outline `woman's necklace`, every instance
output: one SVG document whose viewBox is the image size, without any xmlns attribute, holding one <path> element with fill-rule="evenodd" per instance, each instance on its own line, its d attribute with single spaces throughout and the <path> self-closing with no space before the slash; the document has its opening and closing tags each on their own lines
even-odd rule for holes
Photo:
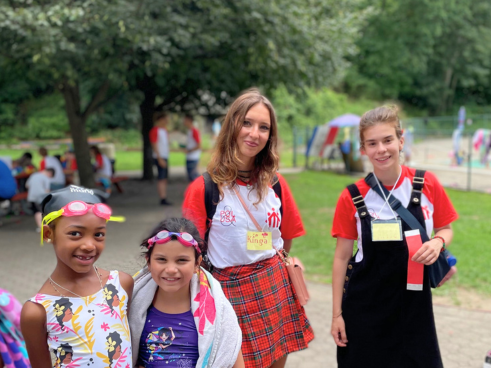
<svg viewBox="0 0 491 368">
<path fill-rule="evenodd" d="M 243 181 L 246 185 L 246 186 L 249 191 L 252 187 L 249 183 L 251 176 L 251 174 L 252 170 L 238 170 L 238 172 L 237 177 Z"/>
<path fill-rule="evenodd" d="M 65 297 L 55 286 L 55 285 L 66 291 L 67 291 L 80 298 L 85 298 L 81 296 L 66 288 L 65 288 L 54 281 L 50 275 L 49 280 L 49 281 L 54 290 L 59 293 L 61 297 Z M 100 283 L 101 289 L 103 289 L 102 280 L 101 278 L 102 276 L 95 265 L 93 265 L 93 267 L 95 271 L 97 276 Z"/>
<path fill-rule="evenodd" d="M 236 176 L 242 181 L 245 183 L 246 183 L 246 187 L 249 191 L 253 186 L 249 184 L 250 178 L 251 177 L 244 177 L 240 175 Z"/>
</svg>

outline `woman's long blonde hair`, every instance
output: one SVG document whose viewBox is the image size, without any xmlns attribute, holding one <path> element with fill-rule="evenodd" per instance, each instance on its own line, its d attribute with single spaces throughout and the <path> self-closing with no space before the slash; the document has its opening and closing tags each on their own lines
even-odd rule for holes
<svg viewBox="0 0 491 368">
<path fill-rule="evenodd" d="M 229 184 L 234 184 L 238 175 L 238 165 L 240 161 L 238 154 L 237 138 L 243 125 L 246 114 L 252 107 L 258 104 L 262 104 L 269 110 L 270 116 L 270 135 L 265 147 L 259 152 L 255 158 L 254 165 L 251 175 L 251 182 L 255 183 L 258 195 L 258 204 L 264 198 L 267 192 L 269 185 L 274 184 L 273 179 L 278 169 L 279 157 L 277 151 L 277 141 L 278 131 L 275 111 L 270 101 L 256 89 L 251 89 L 246 91 L 242 94 L 234 101 L 224 119 L 221 130 L 217 139 L 214 151 L 210 162 L 208 165 L 207 170 L 213 181 L 217 183 L 220 194 L 220 198 L 223 199 L 223 186 Z"/>
</svg>

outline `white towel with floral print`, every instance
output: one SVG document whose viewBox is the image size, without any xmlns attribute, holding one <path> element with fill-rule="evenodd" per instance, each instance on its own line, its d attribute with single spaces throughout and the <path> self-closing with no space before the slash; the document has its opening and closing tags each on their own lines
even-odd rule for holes
<svg viewBox="0 0 491 368">
<path fill-rule="evenodd" d="M 199 357 L 196 368 L 231 368 L 235 363 L 241 348 L 242 340 L 242 333 L 232 306 L 226 298 L 218 281 L 207 271 L 201 268 L 199 273 L 194 275 L 191 281 L 191 306 L 198 334 L 198 343 Z M 148 309 L 152 303 L 158 286 L 152 278 L 149 271 L 146 267 L 134 275 L 135 282 L 129 318 L 132 335 L 133 365 L 137 363 L 139 352 L 139 344 Z"/>
</svg>

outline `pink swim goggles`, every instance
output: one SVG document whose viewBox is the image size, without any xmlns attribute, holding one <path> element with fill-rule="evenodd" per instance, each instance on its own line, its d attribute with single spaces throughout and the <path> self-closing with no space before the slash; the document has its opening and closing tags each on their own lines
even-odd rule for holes
<svg viewBox="0 0 491 368">
<path fill-rule="evenodd" d="M 189 247 L 194 247 L 199 254 L 201 254 L 201 251 L 197 242 L 191 234 L 185 232 L 181 233 L 171 232 L 165 230 L 161 231 L 147 241 L 149 250 L 154 244 L 163 244 L 168 242 L 172 240 L 172 236 L 176 236 L 177 240 L 183 245 Z"/>
<path fill-rule="evenodd" d="M 70 217 L 77 216 L 81 216 L 87 214 L 92 208 L 92 211 L 95 215 L 108 221 L 125 222 L 125 217 L 118 217 L 112 216 L 112 211 L 109 206 L 102 203 L 88 204 L 82 201 L 77 200 L 69 203 L 60 209 L 61 210 L 54 211 L 48 214 L 43 218 L 41 230 L 41 244 L 43 244 L 43 226 L 47 225 L 56 219 L 62 216 Z"/>
</svg>

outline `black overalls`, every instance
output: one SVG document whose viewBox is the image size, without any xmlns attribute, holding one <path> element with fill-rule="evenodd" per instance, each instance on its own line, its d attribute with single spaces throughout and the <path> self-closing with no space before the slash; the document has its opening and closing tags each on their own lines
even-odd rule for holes
<svg viewBox="0 0 491 368">
<path fill-rule="evenodd" d="M 363 251 L 363 260 L 357 263 L 354 256 L 347 267 L 343 293 L 342 312 L 345 323 L 348 342 L 346 347 L 337 347 L 337 359 L 339 368 L 436 368 L 443 367 L 438 344 L 433 314 L 431 290 L 426 267 L 424 272 L 423 291 L 406 291 L 407 279 L 408 249 L 405 241 L 372 242 L 371 217 L 356 185 L 352 184 L 348 188 L 360 218 L 361 224 Z M 417 171 L 413 184 L 413 189 L 410 202 L 407 208 L 424 227 L 425 223 L 421 205 L 421 192 L 424 182 L 424 171 Z M 406 223 L 402 222 L 403 232 L 410 229 Z"/>
</svg>

